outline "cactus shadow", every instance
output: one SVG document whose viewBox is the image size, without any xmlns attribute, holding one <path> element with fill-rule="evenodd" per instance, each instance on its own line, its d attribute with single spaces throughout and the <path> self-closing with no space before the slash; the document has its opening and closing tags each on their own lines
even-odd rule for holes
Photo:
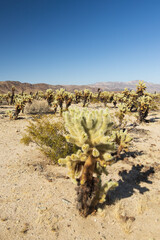
<svg viewBox="0 0 160 240">
<path fill-rule="evenodd" d="M 149 119 L 144 120 L 147 122 L 145 123 L 149 123 L 158 122 L 158 121 L 160 118 L 158 117 L 153 117 Z"/>
<path fill-rule="evenodd" d="M 129 157 L 136 158 L 137 156 L 141 156 L 145 153 L 141 150 L 141 151 L 136 150 L 138 151 L 129 151 L 121 154 L 120 158 L 117 159 L 117 161 L 122 160 L 126 160 L 127 158 L 127 161 Z"/>
<path fill-rule="evenodd" d="M 4 110 L 0 111 L 0 114 L 4 115 L 5 113 L 6 115 L 6 111 L 2 111 Z"/>
<path fill-rule="evenodd" d="M 106 197 L 106 200 L 105 205 L 115 204 L 115 201 L 130 197 L 134 194 L 135 190 L 134 192 L 135 189 L 139 191 L 140 194 L 144 194 L 145 192 L 149 191 L 149 188 L 140 186 L 141 183 L 144 182 L 148 184 L 152 184 L 152 181 L 148 179 L 151 174 L 152 176 L 155 172 L 154 168 L 152 167 L 144 167 L 144 165 L 142 165 L 136 164 L 138 165 L 133 165 L 131 170 L 128 172 L 125 170 L 119 172 L 119 176 L 122 178 L 118 181 L 118 187 L 113 191 L 109 191 Z"/>
</svg>

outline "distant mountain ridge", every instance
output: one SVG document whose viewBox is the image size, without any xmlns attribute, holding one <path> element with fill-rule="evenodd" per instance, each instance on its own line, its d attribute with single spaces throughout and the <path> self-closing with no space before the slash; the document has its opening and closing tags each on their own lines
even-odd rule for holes
<svg viewBox="0 0 160 240">
<path fill-rule="evenodd" d="M 136 90 L 136 86 L 139 82 L 139 80 L 133 80 L 135 81 L 121 82 L 102 82 L 89 85 L 90 86 L 100 88 L 104 91 L 122 91 L 125 89 L 123 88 L 128 88 L 130 90 Z M 146 85 L 147 89 L 147 91 L 152 93 L 155 92 L 160 92 L 160 84 L 156 84 L 147 82 L 144 81 Z"/>
<path fill-rule="evenodd" d="M 82 85 L 54 85 L 43 83 L 34 84 L 26 83 L 22 83 L 18 81 L 1 81 L 0 84 L 0 93 L 3 94 L 9 92 L 7 91 L 11 91 L 13 85 L 15 88 L 17 93 L 21 93 L 23 91 L 27 93 L 40 91 L 45 91 L 50 88 L 54 90 L 61 88 L 65 88 L 68 91 L 72 92 L 76 89 L 80 90 L 84 90 L 86 88 L 94 92 L 96 92 L 99 87 L 102 91 L 122 91 L 125 89 L 123 88 L 128 88 L 130 90 L 135 90 L 136 88 L 136 84 L 138 84 L 139 80 L 134 80 L 136 81 L 122 82 L 99 82 L 94 84 Z M 147 87 L 147 91 L 152 93 L 155 92 L 160 92 L 160 84 L 157 84 L 145 82 Z"/>
</svg>

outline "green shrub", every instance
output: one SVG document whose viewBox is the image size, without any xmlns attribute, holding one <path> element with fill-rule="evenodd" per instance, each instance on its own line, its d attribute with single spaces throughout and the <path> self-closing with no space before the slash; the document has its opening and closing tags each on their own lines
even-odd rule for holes
<svg viewBox="0 0 160 240">
<path fill-rule="evenodd" d="M 34 121 L 30 121 L 25 131 L 27 131 L 26 132 L 21 140 L 21 142 L 27 145 L 31 142 L 36 143 L 37 145 L 44 154 L 51 159 L 52 163 L 57 164 L 59 158 L 64 157 L 69 154 L 71 154 L 77 151 L 78 149 L 75 145 L 67 142 L 64 136 L 65 133 L 66 135 L 66 132 L 64 128 L 64 124 L 61 122 L 57 122 L 53 121 L 53 118 L 46 118 L 46 116 L 44 116 L 39 119 L 34 118 Z"/>
</svg>

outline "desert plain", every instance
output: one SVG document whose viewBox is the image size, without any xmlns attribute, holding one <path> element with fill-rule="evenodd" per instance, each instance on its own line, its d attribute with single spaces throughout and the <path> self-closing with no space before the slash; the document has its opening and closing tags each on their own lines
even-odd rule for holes
<svg viewBox="0 0 160 240">
<path fill-rule="evenodd" d="M 151 111 L 147 118 L 147 123 L 138 124 L 135 126 L 130 124 L 129 132 L 133 139 L 129 151 L 118 161 L 114 164 L 107 167 L 109 174 L 107 178 L 118 182 L 119 186 L 107 196 L 105 204 L 99 208 L 97 212 L 85 218 L 80 216 L 76 207 L 76 195 L 75 186 L 67 176 L 67 170 L 65 167 L 53 165 L 47 157 L 37 148 L 36 144 L 32 143 L 28 146 L 20 143 L 23 134 L 28 122 L 32 117 L 21 113 L 17 120 L 10 120 L 6 113 L 12 106 L 0 105 L 0 202 L 0 240 L 87 240 L 160 240 L 160 110 Z"/>
</svg>

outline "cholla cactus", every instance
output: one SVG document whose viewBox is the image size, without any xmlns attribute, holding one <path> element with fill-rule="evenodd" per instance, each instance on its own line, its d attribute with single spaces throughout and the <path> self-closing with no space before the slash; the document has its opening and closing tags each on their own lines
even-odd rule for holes
<svg viewBox="0 0 160 240">
<path fill-rule="evenodd" d="M 0 94 L 0 105 L 3 101 L 3 96 L 4 95 Z"/>
<path fill-rule="evenodd" d="M 116 109 L 116 107 L 118 101 L 118 97 L 116 93 L 113 95 L 113 104 Z"/>
<path fill-rule="evenodd" d="M 46 99 L 47 91 L 47 89 L 45 93 L 42 91 L 40 90 L 35 93 L 33 94 L 29 94 L 32 95 L 33 99 L 39 100 Z"/>
<path fill-rule="evenodd" d="M 129 92 L 128 88 L 125 88 L 123 92 L 121 93 L 125 96 L 123 97 L 129 98 L 130 94 L 130 90 Z"/>
<path fill-rule="evenodd" d="M 139 83 L 137 85 L 136 93 L 137 93 L 139 97 L 144 95 L 144 91 L 146 90 L 146 83 L 145 85 L 144 81 L 139 81 Z"/>
<path fill-rule="evenodd" d="M 64 99 L 66 106 L 66 111 L 68 111 L 68 109 L 71 104 L 74 97 L 74 94 L 66 91 L 64 93 Z"/>
<path fill-rule="evenodd" d="M 4 94 L 4 100 L 6 100 L 8 105 L 10 104 L 11 92 L 10 91 L 6 94 Z"/>
<path fill-rule="evenodd" d="M 128 110 L 129 108 L 131 112 L 136 112 L 137 110 L 137 103 L 138 95 L 133 89 L 130 93 L 130 97 L 128 99 L 128 103 L 127 101 Z"/>
<path fill-rule="evenodd" d="M 97 94 L 97 100 L 100 100 L 101 89 L 99 88 L 98 87 Z"/>
<path fill-rule="evenodd" d="M 62 159 L 59 159 L 59 163 L 62 164 L 67 165 L 69 169 L 69 175 L 73 181 L 79 185 L 77 189 L 78 193 L 78 207 L 80 212 L 82 216 L 86 216 L 95 209 L 95 206 L 100 202 L 102 203 L 105 199 L 106 194 L 109 189 L 112 189 L 117 186 L 117 182 L 109 182 L 102 186 L 101 174 L 103 173 L 107 174 L 106 170 L 106 166 L 113 163 L 114 159 L 111 154 L 111 153 L 116 151 L 118 145 L 116 144 L 115 139 L 115 134 L 113 130 L 113 123 L 109 114 L 108 109 L 95 110 L 91 111 L 87 110 L 86 108 L 82 110 L 75 108 L 76 109 L 71 109 L 67 112 L 63 113 L 66 128 L 69 133 L 66 137 L 67 141 L 75 144 L 80 148 L 77 153 Z"/>
<path fill-rule="evenodd" d="M 24 99 L 24 102 L 26 103 L 29 102 L 27 103 L 32 104 L 33 98 L 31 95 L 26 95 Z"/>
<path fill-rule="evenodd" d="M 128 148 L 132 139 L 128 133 L 127 134 L 127 130 L 123 131 L 124 130 L 120 130 L 119 132 L 117 131 L 113 134 L 115 134 L 115 142 L 116 142 L 118 146 L 117 153 L 117 157 L 120 157 L 120 153 L 123 151 L 121 150 L 128 151 Z"/>
<path fill-rule="evenodd" d="M 123 103 L 119 104 L 118 108 L 118 112 L 117 110 L 115 114 L 119 121 L 119 125 L 122 126 L 123 121 L 126 114 L 129 110 L 128 109 L 127 105 Z"/>
<path fill-rule="evenodd" d="M 62 116 L 63 108 L 64 97 L 65 89 L 61 88 L 59 89 L 61 90 L 56 90 L 56 94 L 55 99 L 57 102 L 60 108 L 60 116 Z"/>
<path fill-rule="evenodd" d="M 53 109 L 53 110 L 54 115 L 57 111 L 58 106 L 58 102 L 56 101 L 54 101 L 52 105 Z"/>
<path fill-rule="evenodd" d="M 110 102 L 110 93 L 106 91 L 102 92 L 101 91 L 100 97 L 100 101 L 103 102 L 105 107 L 106 107 L 107 103 Z"/>
<path fill-rule="evenodd" d="M 122 103 L 123 102 L 124 94 L 122 93 L 118 93 L 116 94 L 117 96 L 118 102 Z"/>
<path fill-rule="evenodd" d="M 45 94 L 46 96 L 47 101 L 49 106 L 51 107 L 52 103 L 54 99 L 54 94 L 52 89 L 47 89 Z"/>
<path fill-rule="evenodd" d="M 147 116 L 148 116 L 150 105 L 152 101 L 152 98 L 149 96 L 141 96 L 143 97 L 139 97 L 137 101 L 138 101 L 138 112 L 139 120 L 140 122 L 144 122 Z"/>
<path fill-rule="evenodd" d="M 91 92 L 87 89 L 86 88 L 83 92 L 82 96 L 83 102 L 83 107 L 85 107 L 87 103 L 89 103 L 90 100 L 92 96 L 92 92 Z"/>
<path fill-rule="evenodd" d="M 21 111 L 22 109 L 23 111 L 24 106 L 24 102 L 22 98 L 17 98 L 15 101 L 15 110 L 13 111 L 7 111 L 7 115 L 9 115 L 10 119 L 12 119 L 17 120 L 18 116 Z"/>
<path fill-rule="evenodd" d="M 74 90 L 75 96 L 75 103 L 78 104 L 79 103 L 81 98 L 82 98 L 82 91 Z"/>
<path fill-rule="evenodd" d="M 15 104 L 15 112 L 13 116 L 14 119 L 16 120 L 17 119 L 19 114 L 22 109 L 23 112 L 24 104 L 23 99 L 16 99 Z"/>
<path fill-rule="evenodd" d="M 14 98 L 15 92 L 15 88 L 16 87 L 12 86 L 12 91 L 10 104 L 13 105 L 15 101 Z"/>
</svg>

